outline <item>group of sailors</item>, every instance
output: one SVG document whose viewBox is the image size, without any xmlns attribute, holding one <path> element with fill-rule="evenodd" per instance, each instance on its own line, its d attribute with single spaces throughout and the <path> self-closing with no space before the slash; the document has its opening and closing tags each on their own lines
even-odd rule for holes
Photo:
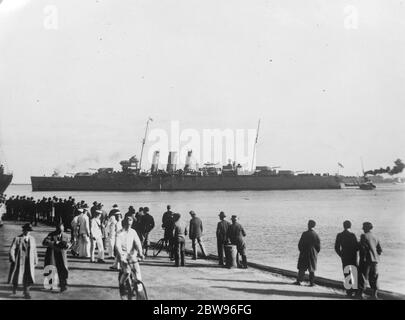
<svg viewBox="0 0 405 320">
<path fill-rule="evenodd" d="M 91 208 L 83 201 L 76 203 L 74 199 L 45 198 L 35 202 L 32 198 L 18 197 L 7 199 L 0 199 L 6 206 L 6 217 L 11 219 L 32 221 L 33 211 L 40 221 L 53 224 L 57 227 L 43 242 L 44 247 L 58 242 L 60 251 L 64 252 L 57 263 L 45 258 L 45 263 L 56 265 L 61 285 L 61 291 L 66 290 L 68 273 L 66 253 L 69 249 L 72 255 L 83 258 L 89 258 L 91 262 L 105 263 L 105 259 L 114 259 L 111 269 L 120 270 L 120 278 L 123 272 L 122 261 L 126 261 L 125 254 L 131 252 L 136 268 L 137 278 L 141 279 L 140 268 L 135 254 L 142 259 L 147 256 L 150 245 L 149 235 L 156 225 L 148 207 L 140 207 L 137 212 L 131 205 L 124 215 L 116 203 L 107 214 L 102 204 L 95 201 Z M 344 230 L 336 236 L 335 250 L 341 259 L 345 277 L 350 276 L 351 282 L 346 294 L 362 299 L 366 281 L 368 281 L 372 290 L 372 297 L 377 299 L 378 281 L 378 264 L 382 249 L 378 238 L 371 232 L 373 225 L 369 222 L 363 223 L 363 233 L 358 241 L 356 235 L 350 231 L 352 223 L 348 220 L 343 223 Z M 203 240 L 203 222 L 192 209 L 189 213 L 191 218 L 187 224 L 180 213 L 173 212 L 169 204 L 162 217 L 162 225 L 165 243 L 169 249 L 169 255 L 177 267 L 185 266 L 185 252 L 186 236 L 191 239 L 193 252 L 192 259 L 197 259 L 199 246 L 202 258 L 207 256 Z M 225 263 L 224 248 L 228 245 L 233 245 L 237 252 L 236 260 L 238 268 L 248 268 L 245 239 L 246 233 L 236 215 L 232 215 L 231 222 L 226 220 L 226 214 L 221 210 L 216 230 L 218 261 L 222 267 Z M 315 232 L 316 221 L 309 220 L 306 231 L 302 234 L 298 244 L 299 254 L 297 267 L 298 276 L 294 284 L 299 285 L 304 281 L 305 271 L 309 272 L 309 285 L 314 286 L 318 254 L 321 248 L 319 235 Z M 70 228 L 71 235 L 70 239 L 66 239 L 63 232 Z M 24 225 L 23 230 L 32 231 L 32 227 L 30 223 Z M 35 206 L 37 212 L 32 210 L 27 202 L 39 204 Z M 19 244 L 14 240 L 12 248 Z M 98 254 L 96 260 L 95 253 L 97 248 Z M 358 279 L 352 279 L 355 274 Z"/>
<path fill-rule="evenodd" d="M 82 201 L 77 204 L 74 198 L 70 197 L 68 199 L 64 198 L 53 197 L 38 199 L 36 200 L 32 197 L 22 196 L 19 195 L 13 196 L 7 199 L 4 195 L 6 210 L 5 219 L 20 221 L 29 221 L 32 225 L 36 226 L 38 222 L 44 223 L 50 225 L 54 225 L 56 221 L 61 220 L 65 226 L 69 225 L 72 219 L 76 210 L 86 202 Z"/>
</svg>

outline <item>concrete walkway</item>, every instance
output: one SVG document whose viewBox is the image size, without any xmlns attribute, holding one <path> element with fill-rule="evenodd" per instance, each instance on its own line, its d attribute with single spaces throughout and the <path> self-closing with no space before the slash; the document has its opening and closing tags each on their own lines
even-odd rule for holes
<svg viewBox="0 0 405 320">
<path fill-rule="evenodd" d="M 347 299 L 342 290 L 320 286 L 310 287 L 306 285 L 300 286 L 291 285 L 294 279 L 259 270 L 255 268 L 243 269 L 228 269 L 219 267 L 214 260 L 208 260 L 200 259 L 196 260 L 186 257 L 186 266 L 179 268 L 174 267 L 174 263 L 169 260 L 167 254 L 161 253 L 157 258 L 147 257 L 145 261 L 141 262 L 142 277 L 150 300 L 202 300 L 206 299 L 221 300 L 243 300 L 298 299 Z M 43 268 L 45 248 L 41 246 L 43 238 L 54 229 L 41 225 L 34 228 L 32 235 L 36 238 L 40 263 L 36 269 L 36 282 L 31 291 L 33 299 L 54 300 L 52 299 L 103 300 L 119 299 L 118 288 L 117 272 L 109 269 L 113 261 L 108 259 L 106 264 L 90 263 L 88 259 L 75 258 L 69 255 L 69 269 L 68 290 L 63 293 L 56 292 L 44 289 L 42 283 L 44 278 L 43 273 Z M 6 283 L 9 270 L 8 251 L 13 238 L 21 233 L 21 223 L 10 222 L 6 221 L 0 229 L 0 299 L 22 299 L 22 293 L 20 289 L 15 296 L 11 294 L 11 286 Z"/>
</svg>

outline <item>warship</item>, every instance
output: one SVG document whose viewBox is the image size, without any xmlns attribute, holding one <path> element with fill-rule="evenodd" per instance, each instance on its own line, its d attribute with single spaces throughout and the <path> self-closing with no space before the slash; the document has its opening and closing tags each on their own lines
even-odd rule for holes
<svg viewBox="0 0 405 320">
<path fill-rule="evenodd" d="M 0 194 L 3 194 L 4 192 L 12 181 L 13 176 L 12 174 L 8 174 L 6 173 L 3 165 L 1 163 L 0 166 Z"/>
<path fill-rule="evenodd" d="M 304 189 L 341 189 L 341 182 L 338 176 L 326 174 L 298 173 L 291 170 L 276 170 L 280 167 L 256 166 L 254 170 L 247 171 L 243 169 L 241 165 L 231 161 L 227 164 L 222 166 L 216 163 L 205 163 L 202 168 L 192 166 L 192 150 L 188 150 L 185 161 L 185 166 L 179 169 L 177 167 L 177 152 L 173 151 L 169 152 L 167 164 L 165 169 L 159 169 L 160 151 L 154 151 L 151 167 L 146 171 L 141 171 L 142 156 L 150 118 L 146 126 L 145 136 L 143 140 L 140 160 L 135 156 L 120 162 L 121 170 L 116 171 L 112 168 L 99 168 L 95 173 L 85 172 L 80 172 L 70 176 L 59 176 L 56 172 L 51 176 L 31 176 L 32 191 L 166 191 L 223 190 L 227 191 L 236 190 L 281 190 Z M 257 135 L 256 137 L 255 148 L 257 141 Z"/>
<path fill-rule="evenodd" d="M 31 181 L 33 191 L 165 191 L 210 190 L 277 190 L 300 189 L 341 189 L 339 177 L 326 174 L 297 174 L 289 170 L 275 170 L 270 167 L 258 166 L 253 174 L 244 174 L 240 165 L 230 164 L 219 168 L 213 164 L 207 164 L 199 170 L 176 170 L 176 165 L 169 162 L 166 170 L 152 170 L 148 172 L 140 172 L 137 158 L 133 157 L 129 160 L 121 161 L 122 171 L 115 171 L 111 168 L 101 168 L 95 173 L 83 172 L 77 173 L 73 176 L 59 176 L 55 174 L 50 177 L 32 176 Z M 175 152 L 170 152 L 168 157 L 173 159 L 177 156 Z"/>
</svg>

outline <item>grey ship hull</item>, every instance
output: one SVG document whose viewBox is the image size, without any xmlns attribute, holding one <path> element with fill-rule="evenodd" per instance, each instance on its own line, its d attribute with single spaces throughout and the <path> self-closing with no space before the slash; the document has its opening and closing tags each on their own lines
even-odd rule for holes
<svg viewBox="0 0 405 320">
<path fill-rule="evenodd" d="M 4 193 L 4 192 L 7 188 L 11 182 L 13 177 L 11 174 L 0 174 L 0 194 Z"/>
<path fill-rule="evenodd" d="M 114 176 L 99 176 L 95 175 L 91 176 L 67 177 L 31 177 L 32 187 L 32 191 L 171 191 L 218 190 L 284 190 L 307 189 L 340 189 L 341 185 L 338 177 L 332 176 L 302 176 L 298 175 L 284 176 L 249 176 L 245 175 L 233 176 L 189 176 L 185 175 L 181 176 L 146 176 L 126 175 L 125 174 Z"/>
</svg>

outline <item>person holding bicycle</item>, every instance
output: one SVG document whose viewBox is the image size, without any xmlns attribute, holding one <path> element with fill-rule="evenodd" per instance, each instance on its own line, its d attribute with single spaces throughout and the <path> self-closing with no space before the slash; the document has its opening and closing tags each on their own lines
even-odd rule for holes
<svg viewBox="0 0 405 320">
<path fill-rule="evenodd" d="M 132 271 L 131 264 L 135 274 L 136 281 L 142 281 L 141 272 L 138 260 L 138 256 L 142 259 L 144 259 L 141 242 L 135 230 L 134 231 L 131 227 L 134 220 L 132 216 L 127 215 L 122 222 L 122 230 L 117 233 L 116 241 L 115 246 L 118 260 L 120 264 L 119 281 L 119 285 L 120 293 L 122 296 L 126 294 L 125 289 L 125 282 L 127 278 L 128 278 Z"/>
</svg>

